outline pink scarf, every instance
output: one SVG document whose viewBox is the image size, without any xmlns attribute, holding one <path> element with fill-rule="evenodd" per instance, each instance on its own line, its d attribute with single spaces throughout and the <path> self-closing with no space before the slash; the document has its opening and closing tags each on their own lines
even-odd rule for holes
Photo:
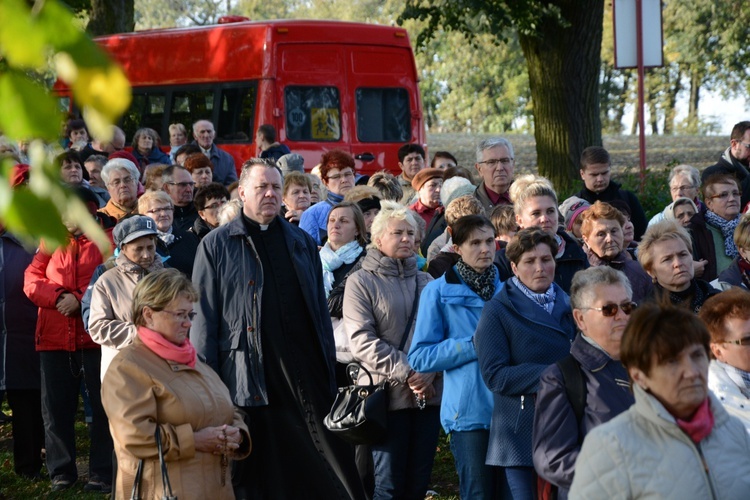
<svg viewBox="0 0 750 500">
<path fill-rule="evenodd" d="M 710 434 L 714 425 L 714 417 L 710 408 L 709 400 L 707 397 L 690 420 L 686 420 L 676 419 L 678 426 L 690 437 L 693 442 L 697 444 Z"/>
<path fill-rule="evenodd" d="M 167 340 L 159 333 L 145 327 L 139 325 L 138 330 L 139 337 L 145 345 L 157 355 L 166 360 L 187 365 L 194 369 L 196 362 L 196 351 L 187 337 L 183 344 L 179 346 Z"/>
</svg>

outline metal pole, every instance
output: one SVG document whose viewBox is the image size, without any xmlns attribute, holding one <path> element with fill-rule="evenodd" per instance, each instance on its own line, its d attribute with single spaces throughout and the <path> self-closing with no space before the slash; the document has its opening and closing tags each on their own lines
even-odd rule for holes
<svg viewBox="0 0 750 500">
<path fill-rule="evenodd" d="M 635 0 L 636 10 L 636 31 L 637 53 L 638 89 L 639 136 L 640 162 L 640 193 L 642 194 L 645 186 L 646 152 L 645 129 L 644 102 L 644 80 L 645 76 L 643 56 L 643 45 L 642 4 L 643 0 Z"/>
</svg>

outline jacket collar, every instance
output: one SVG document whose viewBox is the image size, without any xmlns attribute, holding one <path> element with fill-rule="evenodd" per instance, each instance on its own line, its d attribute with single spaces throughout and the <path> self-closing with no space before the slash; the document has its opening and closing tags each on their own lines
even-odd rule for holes
<svg viewBox="0 0 750 500">
<path fill-rule="evenodd" d="M 560 322 L 566 314 L 570 315 L 570 304 L 568 295 L 555 283 L 551 284 L 556 288 L 556 297 L 554 307 L 551 315 L 545 312 L 514 285 L 512 280 L 508 279 L 504 283 L 498 297 L 504 304 L 517 312 L 531 322 L 538 323 L 557 330 L 563 332 Z"/>
<path fill-rule="evenodd" d="M 385 256 L 378 249 L 374 248 L 368 251 L 366 256 L 362 261 L 362 269 L 387 276 L 392 276 L 409 277 L 417 274 L 416 257 L 413 255 L 406 259 L 395 259 Z"/>
<path fill-rule="evenodd" d="M 634 383 L 633 390 L 635 398 L 634 411 L 652 423 L 667 430 L 678 433 L 691 443 L 690 438 L 681 430 L 677 426 L 676 419 L 662 404 L 658 399 Z M 708 394 L 710 406 L 712 412 L 715 420 L 715 428 L 726 423 L 729 421 L 729 415 L 717 397 L 709 390 Z"/>
<path fill-rule="evenodd" d="M 579 331 L 571 347 L 571 353 L 581 365 L 589 371 L 594 372 L 598 371 L 602 369 L 611 362 L 616 362 L 605 352 L 601 349 L 594 346 L 585 339 Z"/>
</svg>

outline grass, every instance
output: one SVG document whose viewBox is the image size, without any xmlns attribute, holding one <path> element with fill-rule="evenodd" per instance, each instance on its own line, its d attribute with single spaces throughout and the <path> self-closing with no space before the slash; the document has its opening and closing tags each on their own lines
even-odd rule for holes
<svg viewBox="0 0 750 500">
<path fill-rule="evenodd" d="M 75 428 L 76 436 L 76 450 L 79 479 L 73 487 L 63 492 L 51 492 L 51 484 L 45 466 L 42 471 L 43 480 L 33 481 L 18 476 L 14 473 L 13 466 L 11 424 L 7 423 L 0 426 L 0 498 L 7 500 L 21 500 L 47 498 L 52 499 L 95 499 L 99 500 L 106 498 L 104 494 L 84 492 L 83 488 L 87 481 L 89 444 L 88 439 L 88 430 L 85 423 L 81 403 Z M 11 413 L 6 403 L 1 409 L 7 414 Z"/>
</svg>

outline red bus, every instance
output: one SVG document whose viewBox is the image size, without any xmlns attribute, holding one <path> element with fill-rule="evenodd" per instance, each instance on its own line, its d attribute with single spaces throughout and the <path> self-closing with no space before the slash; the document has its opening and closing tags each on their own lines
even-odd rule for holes
<svg viewBox="0 0 750 500">
<path fill-rule="evenodd" d="M 322 152 L 336 148 L 345 150 L 357 159 L 357 168 L 367 174 L 382 169 L 397 170 L 397 149 L 405 143 L 425 144 L 424 122 L 415 61 L 406 30 L 396 27 L 333 21 L 279 20 L 258 22 L 240 21 L 208 26 L 145 31 L 101 37 L 96 39 L 124 68 L 133 88 L 133 102 L 120 123 L 129 141 L 138 127 L 150 127 L 160 133 L 164 146 L 168 145 L 168 126 L 173 123 L 184 123 L 190 137 L 192 124 L 201 118 L 213 121 L 216 131 L 216 144 L 233 155 L 238 169 L 244 160 L 257 155 L 255 138 L 258 126 L 267 122 L 275 126 L 279 141 L 304 157 L 307 171 L 319 163 Z"/>
</svg>

